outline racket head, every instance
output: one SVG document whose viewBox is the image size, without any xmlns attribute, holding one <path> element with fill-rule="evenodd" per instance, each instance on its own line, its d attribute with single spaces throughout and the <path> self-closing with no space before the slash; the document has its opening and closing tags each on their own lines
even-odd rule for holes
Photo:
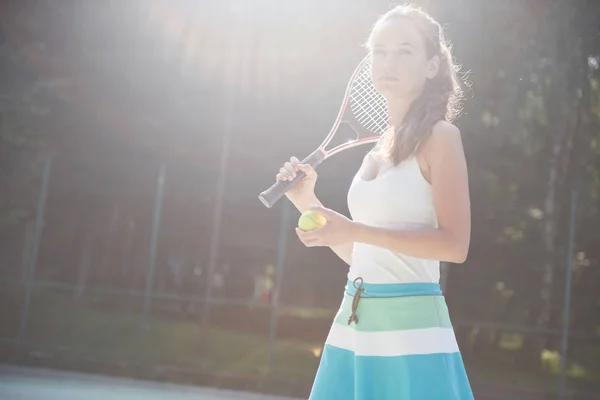
<svg viewBox="0 0 600 400">
<path fill-rule="evenodd" d="M 389 124 L 387 102 L 384 96 L 378 92 L 373 83 L 372 78 L 371 58 L 370 54 L 362 60 L 355 69 L 349 81 L 340 111 L 331 131 L 320 147 L 325 154 L 325 158 L 349 148 L 364 144 L 377 142 L 381 136 L 389 130 Z M 341 141 L 341 143 L 328 149 L 327 147 L 333 140 L 342 124 L 347 125 L 352 131 L 355 136 Z"/>
</svg>

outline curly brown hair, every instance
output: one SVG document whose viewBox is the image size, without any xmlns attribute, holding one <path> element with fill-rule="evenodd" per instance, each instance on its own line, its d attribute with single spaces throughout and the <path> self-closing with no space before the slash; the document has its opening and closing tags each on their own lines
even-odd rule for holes
<svg viewBox="0 0 600 400">
<path fill-rule="evenodd" d="M 421 143 L 426 140 L 431 133 L 433 126 L 442 119 L 451 122 L 461 113 L 461 103 L 463 96 L 463 92 L 459 78 L 459 67 L 454 63 L 449 42 L 447 42 L 440 24 L 422 9 L 411 4 L 403 4 L 390 10 L 378 19 L 372 30 L 366 46 L 371 52 L 372 48 L 373 33 L 379 25 L 392 19 L 406 18 L 416 22 L 416 26 L 423 37 L 428 59 L 438 55 L 440 62 L 438 72 L 434 78 L 427 80 L 421 94 L 413 101 L 400 124 L 391 128 L 389 133 L 383 135 L 374 152 L 377 155 L 391 159 L 394 164 L 398 164 L 412 155 Z"/>
</svg>

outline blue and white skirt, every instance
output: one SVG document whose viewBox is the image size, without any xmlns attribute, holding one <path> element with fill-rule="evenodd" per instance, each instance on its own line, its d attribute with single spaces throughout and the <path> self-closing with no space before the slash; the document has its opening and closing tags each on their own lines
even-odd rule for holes
<svg viewBox="0 0 600 400">
<path fill-rule="evenodd" d="M 360 278 L 352 282 L 348 282 L 341 306 L 328 335 L 309 400 L 470 400 L 474 398 L 455 336 L 444 297 L 438 284 L 430 283 L 400 284 L 365 284 Z"/>
</svg>

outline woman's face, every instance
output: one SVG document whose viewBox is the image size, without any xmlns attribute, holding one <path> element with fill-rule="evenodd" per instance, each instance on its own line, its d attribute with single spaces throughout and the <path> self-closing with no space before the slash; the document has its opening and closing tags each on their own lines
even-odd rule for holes
<svg viewBox="0 0 600 400">
<path fill-rule="evenodd" d="M 408 18 L 392 18 L 377 26 L 372 36 L 372 75 L 375 88 L 385 97 L 389 100 L 393 98 L 407 98 L 411 100 L 419 95 L 427 79 L 434 77 L 437 72 L 437 56 L 429 60 L 423 36 L 416 26 L 415 21 Z"/>
</svg>

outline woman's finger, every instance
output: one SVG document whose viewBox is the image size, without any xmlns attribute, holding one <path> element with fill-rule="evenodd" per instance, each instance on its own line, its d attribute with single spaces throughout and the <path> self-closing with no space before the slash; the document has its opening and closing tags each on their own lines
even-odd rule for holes
<svg viewBox="0 0 600 400">
<path fill-rule="evenodd" d="M 320 244 L 322 238 L 318 235 L 315 235 L 314 231 L 306 232 L 303 231 L 298 228 L 296 228 L 296 232 L 299 238 L 302 242 L 304 244 L 308 247 L 316 246 Z"/>
<path fill-rule="evenodd" d="M 297 171 L 299 170 L 299 166 L 300 162 L 298 158 L 294 157 L 291 157 L 290 159 L 290 163 L 296 172 Z"/>
<path fill-rule="evenodd" d="M 295 178 L 296 174 L 296 170 L 292 164 L 290 163 L 292 162 L 286 162 L 284 165 L 285 170 L 289 173 L 292 179 Z"/>
<path fill-rule="evenodd" d="M 281 167 L 278 174 L 276 176 L 277 179 L 282 180 L 290 180 L 291 178 L 291 174 L 283 167 Z"/>
</svg>

